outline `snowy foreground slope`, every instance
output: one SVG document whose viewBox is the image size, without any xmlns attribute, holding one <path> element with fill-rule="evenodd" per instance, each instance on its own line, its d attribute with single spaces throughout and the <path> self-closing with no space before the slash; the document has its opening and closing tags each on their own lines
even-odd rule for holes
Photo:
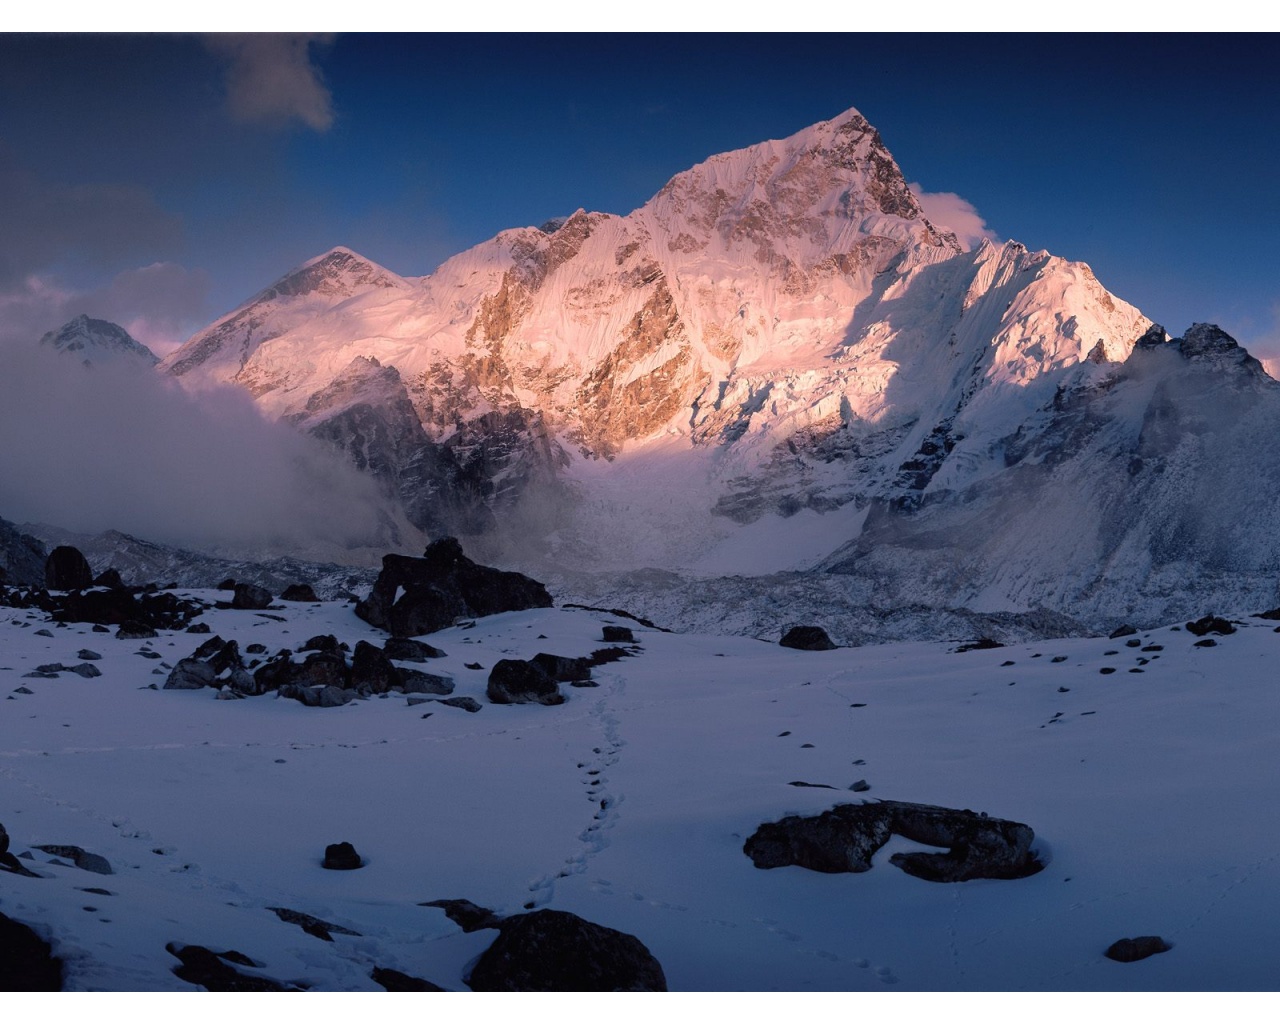
<svg viewBox="0 0 1280 1024">
<path fill-rule="evenodd" d="M 390 967 L 454 990 L 496 932 L 464 933 L 426 900 L 461 897 L 506 914 L 531 906 L 561 909 L 638 937 L 660 961 L 672 990 L 1035 990 L 1254 989 L 1275 987 L 1273 936 L 1280 889 L 1273 814 L 1277 709 L 1274 623 L 1252 618 L 1207 649 L 1177 626 L 1123 640 L 1067 639 L 956 654 L 956 641 L 808 652 L 742 637 L 666 634 L 600 613 L 560 608 L 508 613 L 431 635 L 449 657 L 429 663 L 484 706 L 478 713 L 393 695 L 325 709 L 271 696 L 217 701 L 212 690 L 151 690 L 206 637 L 162 631 L 156 640 L 124 640 L 8 608 L 0 616 L 0 754 L 10 848 L 40 879 L 0 872 L 0 912 L 34 926 L 66 961 L 67 987 L 84 990 L 183 990 L 167 942 L 237 950 L 264 966 L 243 970 L 318 990 L 373 990 L 372 967 Z M 935 884 L 906 875 L 887 861 L 905 842 L 891 839 L 868 873 L 825 875 L 794 867 L 759 871 L 741 850 L 760 823 L 866 798 L 900 799 L 978 810 L 1031 825 L 1046 870 L 1022 880 Z M 638 656 L 595 669 L 596 689 L 563 688 L 563 706 L 498 706 L 485 701 L 487 671 L 499 657 L 591 653 L 609 622 L 635 628 Z M 216 635 L 273 650 L 328 632 L 347 642 L 386 639 L 341 603 L 205 612 Z M 1101 956 L 1116 938 L 1160 934 L 1173 950 L 1130 965 Z M 74 844 L 108 859 L 112 876 L 51 863 L 40 844 Z M 78 664 L 82 647 L 101 653 L 101 677 L 23 678 L 40 663 Z M 285 906 L 354 931 L 323 942 L 268 909 Z M 323 871 L 324 846 L 350 840 L 368 863 L 359 871 Z"/>
</svg>

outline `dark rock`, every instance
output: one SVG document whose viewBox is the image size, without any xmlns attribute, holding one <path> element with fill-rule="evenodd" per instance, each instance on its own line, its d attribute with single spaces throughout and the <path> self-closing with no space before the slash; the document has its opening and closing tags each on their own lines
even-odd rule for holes
<svg viewBox="0 0 1280 1024">
<path fill-rule="evenodd" d="M 778 822 L 763 824 L 744 844 L 744 851 L 760 869 L 796 865 L 824 872 L 862 872 L 870 869 L 872 856 L 893 834 L 927 845 L 949 848 L 947 854 L 899 853 L 890 858 L 890 863 L 915 876 L 932 881 L 962 881 L 977 878 L 1017 879 L 1036 873 L 1044 867 L 1029 850 L 1035 834 L 1027 825 L 966 811 L 895 801 L 883 801 L 873 804 L 843 804 L 814 817 L 789 816 Z"/>
<path fill-rule="evenodd" d="M 318 603 L 319 599 L 310 585 L 306 584 L 295 584 L 288 587 L 282 592 L 281 597 L 283 601 Z"/>
<path fill-rule="evenodd" d="M 218 584 L 215 589 L 222 591 L 234 591 L 236 586 L 236 581 L 232 578 L 227 578 Z"/>
<path fill-rule="evenodd" d="M 480 711 L 482 706 L 479 702 L 470 697 L 464 696 L 441 699 L 433 701 L 449 706 L 461 709 L 470 713 L 475 713 Z"/>
<path fill-rule="evenodd" d="M 818 784 L 802 781 L 793 781 L 787 784 L 794 787 L 809 788 L 821 788 L 834 790 L 835 787 L 825 784 Z"/>
<path fill-rule="evenodd" d="M 449 919 L 467 933 L 490 928 L 498 928 L 504 919 L 491 910 L 479 906 L 466 899 L 443 899 L 419 903 L 418 906 L 441 908 Z"/>
<path fill-rule="evenodd" d="M 51 946 L 37 935 L 29 926 L 0 913 L 0 971 L 0 992 L 39 992 L 61 991 L 63 982 L 63 965 L 62 960 L 53 956 Z"/>
<path fill-rule="evenodd" d="M 250 654 L 264 654 L 267 652 L 267 648 L 264 644 L 258 643 L 249 643 L 245 649 L 245 653 Z"/>
<path fill-rule="evenodd" d="M 1173 947 L 1157 936 L 1142 936 L 1135 938 L 1124 938 L 1115 942 L 1105 951 L 1104 956 L 1114 961 L 1125 963 L 1135 962 L 1159 953 L 1167 952 Z"/>
<path fill-rule="evenodd" d="M 232 609 L 251 610 L 263 610 L 270 606 L 272 599 L 271 593 L 265 589 L 251 584 L 239 583 L 234 586 L 234 596 L 231 603 Z"/>
<path fill-rule="evenodd" d="M 448 991 L 426 980 L 408 975 L 394 969 L 375 966 L 371 972 L 370 977 L 387 991 L 402 992 Z"/>
<path fill-rule="evenodd" d="M 163 688 L 169 690 L 180 689 L 185 690 L 216 686 L 216 673 L 209 664 L 194 658 L 187 658 L 179 661 L 171 672 Z"/>
<path fill-rule="evenodd" d="M 51 855 L 72 861 L 77 868 L 99 874 L 109 875 L 114 873 L 108 861 L 102 856 L 88 852 L 78 846 L 57 844 L 35 846 L 34 848 Z"/>
<path fill-rule="evenodd" d="M 1194 647 L 1203 648 L 1217 646 L 1217 641 L 1212 638 L 1205 638 L 1193 644 Z"/>
<path fill-rule="evenodd" d="M 45 587 L 50 590 L 66 591 L 87 589 L 93 586 L 93 576 L 92 571 L 85 557 L 76 547 L 64 546 L 55 547 L 48 557 L 45 564 Z"/>
<path fill-rule="evenodd" d="M 1186 629 L 1195 635 L 1202 637 L 1209 633 L 1226 636 L 1232 634 L 1236 631 L 1234 626 L 1227 620 L 1211 615 L 1207 615 L 1195 621 L 1186 623 Z"/>
<path fill-rule="evenodd" d="M 647 948 L 634 936 L 587 921 L 571 913 L 544 909 L 507 918 L 499 925 L 499 936 L 477 961 L 466 983 L 475 991 L 551 991 L 555 992 L 612 991 L 667 991 L 663 969 Z"/>
<path fill-rule="evenodd" d="M 338 652 L 341 648 L 339 642 L 334 635 L 318 635 L 310 638 L 298 648 L 299 652 L 313 651 L 332 652 Z"/>
<path fill-rule="evenodd" d="M 800 650 L 834 650 L 837 646 L 830 639 L 825 630 L 817 626 L 796 626 L 789 629 L 779 642 L 779 646 Z"/>
<path fill-rule="evenodd" d="M 310 915 L 283 907 L 268 907 L 267 909 L 274 913 L 284 922 L 297 925 L 309 934 L 328 942 L 333 942 L 332 934 L 341 934 L 359 937 L 361 933 L 323 920 Z"/>
<path fill-rule="evenodd" d="M 591 662 L 586 658 L 574 658 L 542 653 L 538 653 L 531 661 L 558 682 L 577 682 L 591 680 Z"/>
<path fill-rule="evenodd" d="M 464 667 L 470 670 L 483 670 L 483 665 L 479 663 L 471 662 L 473 663 L 465 663 Z"/>
<path fill-rule="evenodd" d="M 323 686 L 344 689 L 350 687 L 350 670 L 341 652 L 329 652 L 321 651 L 309 655 L 303 663 L 292 667 L 292 682 L 304 686 Z"/>
<path fill-rule="evenodd" d="M 307 706 L 316 707 L 336 707 L 345 705 L 355 698 L 354 691 L 331 685 L 323 686 L 310 686 L 298 684 L 284 684 L 278 688 L 279 697 L 295 699 Z"/>
<path fill-rule="evenodd" d="M 402 679 L 401 673 L 381 649 L 363 640 L 357 643 L 353 653 L 351 668 L 350 685 L 361 692 L 379 694 L 389 692 L 392 688 L 401 685 Z"/>
<path fill-rule="evenodd" d="M 91 631 L 95 633 L 105 633 L 110 632 L 104 625 L 96 624 L 92 626 Z M 51 635 L 50 633 L 45 635 Z"/>
<path fill-rule="evenodd" d="M 117 631 L 115 635 L 117 639 L 129 640 L 154 638 L 158 635 L 155 629 L 143 622 L 133 620 L 124 622 Z"/>
<path fill-rule="evenodd" d="M 211 632 L 211 627 L 205 623 L 198 623 L 190 625 L 186 629 L 186 633 L 197 634 L 207 634 Z"/>
<path fill-rule="evenodd" d="M 869 783 L 865 779 L 857 781 L 850 786 L 849 789 L 854 792 L 864 792 L 869 791 L 870 787 Z"/>
<path fill-rule="evenodd" d="M 102 675 L 102 671 L 87 662 L 67 668 L 66 670 L 79 675 L 85 678 L 94 678 Z"/>
<path fill-rule="evenodd" d="M 496 663 L 490 673 L 486 693 L 490 702 L 497 704 L 512 704 L 535 703 L 546 705 L 557 705 L 563 703 L 565 698 L 560 694 L 556 680 L 539 665 L 532 662 L 513 659 L 502 659 Z"/>
<path fill-rule="evenodd" d="M 219 955 L 204 947 L 192 945 L 182 946 L 170 942 L 165 948 L 169 953 L 181 961 L 181 966 L 172 968 L 173 973 L 183 980 L 203 987 L 211 992 L 286 991 L 286 986 L 270 979 L 245 974 L 237 970 L 225 961 L 232 960 L 238 963 L 249 958 L 231 951 Z"/>
<path fill-rule="evenodd" d="M 955 653 L 961 653 L 976 650 L 998 649 L 1005 645 L 989 637 L 982 637 L 977 640 L 968 644 L 961 645 L 955 649 Z"/>
<path fill-rule="evenodd" d="M 445 652 L 428 644 L 415 640 L 403 638 L 390 638 L 385 642 L 383 650 L 388 658 L 399 661 L 423 662 L 429 659 L 446 657 Z"/>
<path fill-rule="evenodd" d="M 1109 635 L 1109 639 L 1117 639 L 1128 636 L 1131 636 L 1137 633 L 1137 629 L 1131 625 L 1126 624 L 1120 626 Z"/>
<path fill-rule="evenodd" d="M 89 649 L 82 649 L 77 652 L 77 657 L 84 661 L 94 661 L 102 659 L 100 654 Z"/>
<path fill-rule="evenodd" d="M 618 647 L 596 649 L 586 659 L 590 666 L 599 666 L 635 656 L 631 651 Z"/>
<path fill-rule="evenodd" d="M 609 643 L 633 643 L 635 639 L 633 632 L 630 628 L 613 625 L 606 625 L 602 627 L 602 640 Z"/>
<path fill-rule="evenodd" d="M 453 680 L 447 677 L 411 669 L 399 669 L 400 682 L 399 686 L 403 692 L 408 693 L 443 695 L 451 694 L 455 687 Z"/>
<path fill-rule="evenodd" d="M 384 556 L 382 569 L 367 599 L 357 605 L 355 614 L 376 627 L 386 629 L 397 637 L 417 636 L 447 627 L 460 617 L 481 616 L 553 605 L 552 599 L 542 584 L 520 573 L 507 572 L 479 565 L 466 557 L 457 539 L 444 538 L 432 543 L 420 559 L 391 554 Z M 396 599 L 401 587 L 405 591 Z"/>
<path fill-rule="evenodd" d="M 363 865 L 363 861 L 350 842 L 344 842 L 327 846 L 322 864 L 324 868 L 332 870 L 349 870 L 360 869 Z"/>
<path fill-rule="evenodd" d="M 94 579 L 93 584 L 96 587 L 104 587 L 112 589 L 124 589 L 124 583 L 120 574 L 115 568 L 108 568 L 101 573 Z"/>
<path fill-rule="evenodd" d="M 1256 617 L 1268 620 L 1280 620 L 1280 608 L 1276 608 L 1262 613 L 1258 613 L 1255 617 Z"/>
</svg>

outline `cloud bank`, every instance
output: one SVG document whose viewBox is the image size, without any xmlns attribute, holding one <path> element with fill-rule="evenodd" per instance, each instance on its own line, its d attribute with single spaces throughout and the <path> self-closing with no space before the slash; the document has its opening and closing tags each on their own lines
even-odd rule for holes
<svg viewBox="0 0 1280 1024">
<path fill-rule="evenodd" d="M 206 36 L 206 45 L 211 52 L 227 61 L 226 84 L 228 105 L 232 117 L 240 122 L 282 126 L 296 119 L 317 132 L 327 131 L 333 123 L 332 97 L 312 56 L 312 47 L 329 44 L 333 37 L 324 35 L 232 34 Z"/>
<path fill-rule="evenodd" d="M 920 202 L 926 218 L 939 228 L 954 232 L 967 251 L 973 249 L 983 240 L 998 241 L 998 236 L 987 227 L 985 220 L 968 200 L 953 192 L 940 192 L 932 193 L 924 191 L 919 183 L 913 182 L 907 186 Z"/>
<path fill-rule="evenodd" d="M 41 522 L 84 533 L 115 529 L 148 539 L 206 551 L 254 557 L 285 553 L 334 560 L 355 549 L 385 551 L 417 538 L 370 481 L 325 447 L 283 425 L 265 422 L 247 395 L 230 388 L 191 397 L 170 379 L 127 366 L 84 367 L 79 361 L 31 342 L 27 347 L 0 346 L 0 502 L 0 517 L 17 522 Z"/>
</svg>

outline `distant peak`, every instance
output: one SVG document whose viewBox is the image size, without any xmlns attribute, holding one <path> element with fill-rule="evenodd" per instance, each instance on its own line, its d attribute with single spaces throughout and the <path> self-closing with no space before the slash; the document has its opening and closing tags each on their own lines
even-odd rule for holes
<svg viewBox="0 0 1280 1024">
<path fill-rule="evenodd" d="M 136 358 L 150 365 L 154 365 L 160 361 L 149 348 L 137 341 L 122 327 L 110 321 L 92 318 L 82 313 L 55 330 L 47 333 L 40 339 L 40 344 L 54 348 L 59 351 L 80 354 L 89 364 L 95 360 L 112 359 L 122 355 Z"/>
<path fill-rule="evenodd" d="M 258 298 L 262 300 L 285 296 L 299 296 L 313 294 L 340 297 L 350 296 L 369 287 L 392 288 L 406 285 L 403 279 L 346 246 L 335 246 L 287 273 Z"/>
</svg>

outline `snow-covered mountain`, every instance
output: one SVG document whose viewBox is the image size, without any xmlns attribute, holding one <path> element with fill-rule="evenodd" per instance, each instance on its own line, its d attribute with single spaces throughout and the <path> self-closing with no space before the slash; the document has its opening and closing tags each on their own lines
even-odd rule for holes
<svg viewBox="0 0 1280 1024">
<path fill-rule="evenodd" d="M 40 340 L 40 344 L 67 353 L 74 354 L 88 365 L 101 364 L 136 364 L 143 367 L 153 367 L 161 360 L 147 347 L 133 338 L 125 329 L 109 321 L 95 319 L 83 314 L 74 318 L 55 331 L 48 332 Z"/>
<path fill-rule="evenodd" d="M 1105 290 L 1088 267 L 1010 242 L 965 251 L 954 235 L 930 224 L 873 126 L 853 110 L 785 138 L 714 157 L 676 177 L 629 216 L 582 212 L 540 227 L 513 229 L 453 258 L 426 278 L 403 278 L 342 247 L 311 260 L 190 340 L 159 367 L 192 387 L 228 382 L 249 390 L 264 410 L 332 443 L 398 493 L 413 523 L 434 532 L 503 535 L 509 557 L 546 559 L 560 571 L 671 569 L 691 578 L 823 569 L 857 578 L 871 601 L 970 604 L 1015 611 L 1043 607 L 1108 616 L 1129 608 L 1181 615 L 1179 577 L 1264 572 L 1273 546 L 1240 542 L 1229 558 L 1186 533 L 1221 531 L 1232 503 L 1189 505 L 1194 476 L 1212 466 L 1217 494 L 1248 493 L 1259 469 L 1217 457 L 1225 425 L 1200 406 L 1245 402 L 1260 421 L 1280 414 L 1280 397 L 1261 369 L 1221 333 L 1199 326 L 1174 345 L 1137 310 Z M 1264 530 L 1274 514 L 1260 507 L 1251 523 Z"/>
</svg>

